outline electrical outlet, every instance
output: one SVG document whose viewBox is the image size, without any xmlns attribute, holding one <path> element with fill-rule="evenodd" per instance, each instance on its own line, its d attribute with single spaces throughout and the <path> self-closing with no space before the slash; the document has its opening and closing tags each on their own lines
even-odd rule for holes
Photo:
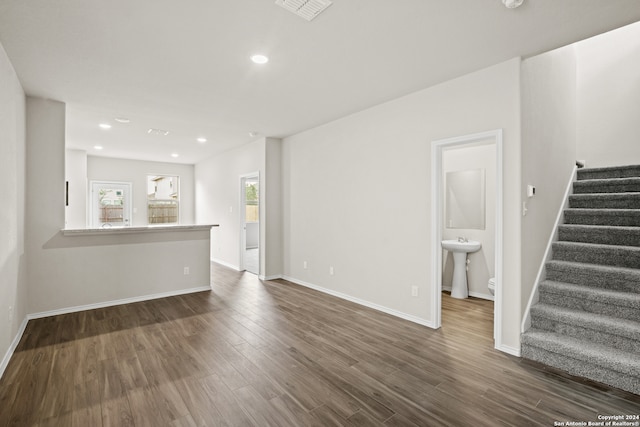
<svg viewBox="0 0 640 427">
<path fill-rule="evenodd" d="M 413 297 L 417 297 L 418 295 L 418 287 L 416 286 L 412 286 L 411 289 L 411 294 Z"/>
<path fill-rule="evenodd" d="M 332 277 L 334 274 L 334 268 L 335 267 L 331 266 L 329 268 L 329 273 Z"/>
<path fill-rule="evenodd" d="M 13 307 L 11 306 L 9 306 L 8 312 L 9 322 L 12 322 L 13 318 Z"/>
<path fill-rule="evenodd" d="M 184 267 L 184 275 L 189 275 L 190 273 L 190 268 L 188 267 Z"/>
<path fill-rule="evenodd" d="M 304 261 L 303 264 L 303 268 L 306 269 L 308 268 L 308 264 L 307 261 Z"/>
</svg>

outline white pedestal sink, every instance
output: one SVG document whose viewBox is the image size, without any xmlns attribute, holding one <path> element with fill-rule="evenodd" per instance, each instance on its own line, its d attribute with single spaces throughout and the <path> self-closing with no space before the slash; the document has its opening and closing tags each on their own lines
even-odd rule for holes
<svg viewBox="0 0 640 427">
<path fill-rule="evenodd" d="M 466 268 L 467 254 L 470 253 L 475 252 L 481 249 L 481 243 L 477 241 L 443 240 L 442 245 L 443 249 L 453 253 L 454 267 L 451 296 L 455 298 L 464 299 L 468 297 L 467 273 Z"/>
</svg>

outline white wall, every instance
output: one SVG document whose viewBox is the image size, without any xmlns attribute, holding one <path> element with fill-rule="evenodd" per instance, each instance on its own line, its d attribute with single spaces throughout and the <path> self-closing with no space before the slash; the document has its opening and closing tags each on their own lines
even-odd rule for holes
<svg viewBox="0 0 640 427">
<path fill-rule="evenodd" d="M 267 278 L 281 276 L 283 272 L 283 214 L 282 209 L 283 205 L 282 194 L 282 140 L 275 138 L 265 138 L 265 172 L 262 180 L 261 187 L 266 205 L 263 205 L 264 216 L 261 215 L 261 221 L 265 226 L 261 227 L 261 237 L 265 243 L 264 248 L 265 257 L 261 259 L 263 276 Z"/>
<path fill-rule="evenodd" d="M 489 145 L 471 146 L 443 151 L 443 171 L 446 177 L 447 172 L 476 169 L 484 169 L 485 177 L 485 229 L 460 229 L 448 228 L 445 221 L 443 228 L 443 239 L 455 239 L 459 237 L 464 237 L 481 242 L 482 246 L 480 251 L 468 254 L 469 263 L 467 274 L 469 295 L 487 299 L 494 299 L 488 288 L 488 279 L 495 276 L 495 255 L 496 181 L 496 148 L 494 143 Z M 447 251 L 443 251 L 443 289 L 451 290 L 453 271 L 453 255 Z M 443 219 L 447 217 L 443 214 Z"/>
<path fill-rule="evenodd" d="M 211 259 L 238 270 L 240 261 L 240 250 L 241 192 L 240 177 L 254 172 L 260 172 L 260 208 L 261 224 L 264 225 L 262 217 L 265 206 L 265 189 L 263 179 L 264 174 L 265 140 L 261 139 L 236 149 L 229 151 L 202 161 L 195 165 L 196 222 L 200 224 L 220 224 L 212 230 L 211 247 Z M 260 253 L 261 260 L 264 255 Z"/>
<path fill-rule="evenodd" d="M 65 105 L 59 102 L 27 97 L 27 163 L 26 248 L 29 258 L 28 280 L 29 284 L 29 313 L 41 313 L 156 294 L 181 292 L 196 288 L 209 286 L 209 231 L 175 231 L 163 233 L 65 237 L 60 230 L 64 227 L 65 129 Z M 190 267 L 190 275 L 183 275 L 184 266 Z"/>
<path fill-rule="evenodd" d="M 26 261 L 24 241 L 25 236 L 25 95 L 16 74 L 3 49 L 0 44 L 0 183 L 0 199 L 2 203 L 0 210 L 0 376 L 4 370 L 8 361 L 6 357 L 12 344 L 20 332 L 21 324 L 27 317 L 27 298 Z M 10 320 L 9 316 L 10 307 L 13 313 Z"/>
<path fill-rule="evenodd" d="M 430 145 L 435 140 L 502 128 L 504 132 L 504 258 L 503 285 L 506 304 L 503 321 L 502 344 L 517 351 L 519 344 L 520 300 L 520 110 L 519 87 L 520 59 L 514 59 L 384 104 L 287 138 L 283 141 L 284 272 L 287 277 L 379 306 L 425 322 L 431 321 L 436 314 L 430 312 L 431 288 L 440 284 L 431 283 Z M 419 286 L 419 298 L 411 297 L 411 285 Z M 329 275 L 329 266 L 334 266 L 334 276 Z M 308 261 L 308 269 L 303 268 L 303 261 Z"/>
<path fill-rule="evenodd" d="M 95 180 L 131 182 L 133 195 L 132 200 L 134 210 L 132 222 L 132 226 L 148 226 L 147 205 L 147 175 L 164 175 L 179 176 L 180 194 L 180 214 L 179 223 L 184 224 L 195 224 L 195 216 L 194 166 L 190 165 L 123 159 L 93 156 L 88 156 L 87 165 L 87 174 L 88 182 Z"/>
<path fill-rule="evenodd" d="M 68 206 L 65 207 L 65 228 L 73 229 L 84 228 L 87 226 L 87 154 L 85 150 L 67 149 L 65 152 L 65 178 L 68 183 L 69 187 Z"/>
<path fill-rule="evenodd" d="M 564 193 L 576 160 L 576 55 L 574 46 L 569 46 L 524 60 L 522 64 L 522 196 L 528 210 L 526 216 L 522 218 L 522 271 L 523 311 L 526 306 L 542 261 L 548 240 L 555 231 L 553 227 L 559 210 L 563 203 Z M 536 195 L 532 198 L 527 198 L 526 187 L 529 184 L 536 186 Z"/>
<path fill-rule="evenodd" d="M 588 167 L 640 164 L 640 80 L 638 76 L 640 68 L 640 22 L 597 36 L 577 44 L 578 80 L 578 159 L 585 160 Z"/>
<path fill-rule="evenodd" d="M 259 203 L 260 207 L 260 277 L 265 278 L 279 277 L 282 273 L 282 245 L 281 160 L 282 140 L 275 138 L 262 138 L 243 146 L 212 157 L 196 164 L 195 168 L 196 184 L 196 222 L 201 223 L 211 223 L 220 225 L 212 230 L 211 254 L 214 261 L 238 270 L 240 262 L 240 229 L 241 189 L 240 176 L 258 172 L 260 177 Z"/>
</svg>

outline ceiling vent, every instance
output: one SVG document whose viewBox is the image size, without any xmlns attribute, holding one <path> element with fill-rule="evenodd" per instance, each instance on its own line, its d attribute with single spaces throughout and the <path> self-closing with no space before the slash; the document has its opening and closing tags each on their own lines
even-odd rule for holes
<svg viewBox="0 0 640 427">
<path fill-rule="evenodd" d="M 292 12 L 310 22 L 333 3 L 329 0 L 276 0 L 276 4 Z"/>
</svg>

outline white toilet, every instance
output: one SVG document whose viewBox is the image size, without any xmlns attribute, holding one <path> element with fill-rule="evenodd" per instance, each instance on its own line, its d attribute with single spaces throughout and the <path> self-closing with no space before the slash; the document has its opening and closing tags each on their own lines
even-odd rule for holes
<svg viewBox="0 0 640 427">
<path fill-rule="evenodd" d="M 490 278 L 488 282 L 488 287 L 491 293 L 491 295 L 495 295 L 495 278 Z"/>
</svg>

